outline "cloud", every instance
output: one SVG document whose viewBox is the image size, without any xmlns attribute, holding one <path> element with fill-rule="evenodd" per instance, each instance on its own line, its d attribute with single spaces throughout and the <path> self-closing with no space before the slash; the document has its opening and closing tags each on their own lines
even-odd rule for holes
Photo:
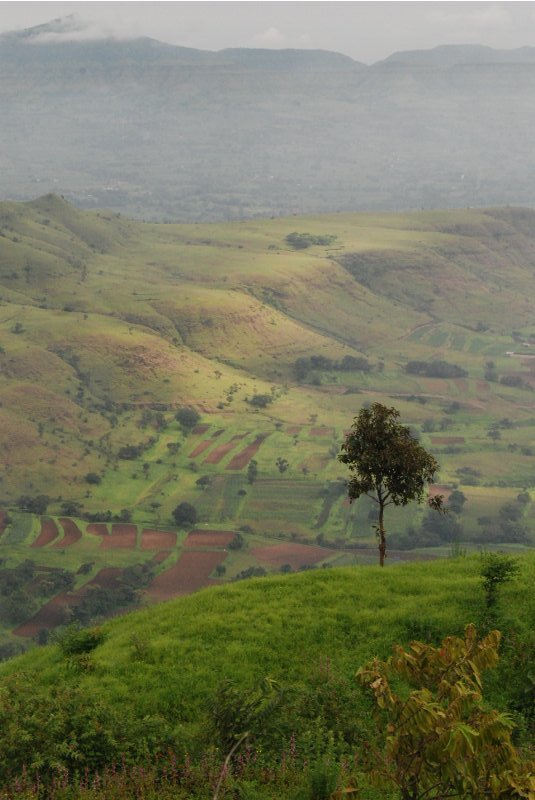
<svg viewBox="0 0 535 800">
<path fill-rule="evenodd" d="M 276 27 L 273 26 L 266 29 L 263 33 L 257 34 L 253 37 L 253 41 L 257 44 L 263 44 L 268 46 L 281 45 L 286 42 L 286 38 L 282 32 Z"/>
</svg>

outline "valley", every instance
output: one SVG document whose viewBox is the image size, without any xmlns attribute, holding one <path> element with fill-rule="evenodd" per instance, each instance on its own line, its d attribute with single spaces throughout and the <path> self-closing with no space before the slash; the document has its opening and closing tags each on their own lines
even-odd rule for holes
<svg viewBox="0 0 535 800">
<path fill-rule="evenodd" d="M 0 203 L 0 450 L 2 454 L 1 498 L 4 518 L 0 555 L 7 580 L 27 562 L 27 582 L 14 617 L 8 608 L 1 620 L 6 652 L 77 617 L 92 618 L 81 600 L 92 586 L 105 594 L 108 579 L 115 583 L 117 610 L 250 575 L 375 561 L 374 508 L 365 498 L 349 506 L 344 486 L 347 476 L 337 457 L 345 433 L 362 404 L 378 401 L 400 409 L 402 420 L 440 462 L 437 490 L 451 500 L 452 512 L 440 522 L 417 505 L 392 510 L 387 520 L 390 564 L 406 559 L 443 557 L 459 549 L 499 548 L 514 553 L 534 547 L 535 509 L 531 495 L 535 454 L 533 297 L 535 256 L 534 211 L 511 208 L 403 214 L 337 214 L 230 223 L 179 225 L 134 222 L 109 211 L 81 212 L 54 194 L 29 203 Z M 173 513 L 181 503 L 193 507 L 195 518 L 178 523 Z M 55 589 L 42 580 L 47 570 L 69 574 Z"/>
</svg>

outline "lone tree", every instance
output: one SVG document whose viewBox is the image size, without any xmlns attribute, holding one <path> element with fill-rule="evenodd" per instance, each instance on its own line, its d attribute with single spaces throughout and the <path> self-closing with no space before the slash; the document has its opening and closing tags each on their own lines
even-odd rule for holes
<svg viewBox="0 0 535 800">
<path fill-rule="evenodd" d="M 355 418 L 352 426 L 342 446 L 342 452 L 338 457 L 341 462 L 347 464 L 352 474 L 348 483 L 348 495 L 351 502 L 364 494 L 378 504 L 378 523 L 375 527 L 379 541 L 379 563 L 383 567 L 386 554 L 386 532 L 384 526 L 384 509 L 389 505 L 404 506 L 414 500 L 422 502 L 426 485 L 433 483 L 438 466 L 436 459 L 423 448 L 412 436 L 409 428 L 398 423 L 399 413 L 395 408 L 388 408 L 379 403 L 373 403 L 370 408 L 363 408 Z M 428 500 L 429 506 L 438 511 L 443 508 L 443 496 L 436 496 Z"/>
</svg>

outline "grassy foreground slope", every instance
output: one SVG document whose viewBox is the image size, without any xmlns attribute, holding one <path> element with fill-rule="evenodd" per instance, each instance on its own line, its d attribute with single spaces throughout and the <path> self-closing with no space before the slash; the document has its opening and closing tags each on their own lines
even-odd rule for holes
<svg viewBox="0 0 535 800">
<path fill-rule="evenodd" d="M 377 567 L 328 570 L 283 578 L 268 578 L 213 589 L 106 622 L 89 653 L 50 645 L 1 665 L 0 678 L 5 703 L 2 720 L 6 733 L 0 746 L 0 766 L 3 779 L 17 772 L 25 761 L 46 770 L 56 762 L 72 768 L 97 767 L 121 758 L 147 758 L 149 752 L 168 745 L 195 754 L 216 741 L 210 718 L 217 691 L 228 678 L 243 693 L 269 676 L 287 688 L 286 715 L 276 743 L 281 750 L 293 732 L 302 756 L 317 747 L 316 758 L 329 751 L 329 741 L 337 741 L 338 755 L 360 749 L 369 734 L 369 709 L 356 687 L 355 671 L 372 656 L 387 657 L 394 642 L 405 644 L 416 638 L 436 642 L 448 634 L 461 634 L 466 624 L 473 621 L 482 632 L 490 626 L 501 628 L 504 634 L 501 668 L 486 686 L 490 703 L 513 712 L 525 736 L 533 688 L 529 676 L 533 650 L 535 559 L 526 555 L 520 562 L 520 574 L 502 590 L 497 611 L 489 618 L 479 576 L 480 556 L 382 570 Z M 39 731 L 40 715 L 51 715 L 56 723 Z"/>
</svg>

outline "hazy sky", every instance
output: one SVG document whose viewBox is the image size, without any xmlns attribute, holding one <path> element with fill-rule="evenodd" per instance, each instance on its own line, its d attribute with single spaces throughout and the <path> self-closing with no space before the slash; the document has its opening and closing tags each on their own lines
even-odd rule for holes
<svg viewBox="0 0 535 800">
<path fill-rule="evenodd" d="M 535 2 L 224 2 L 67 2 L 0 2 L 0 32 L 37 25 L 58 17 L 75 14 L 87 24 L 86 35 L 148 36 L 179 45 L 214 50 L 230 47 L 279 47 L 318 48 L 338 51 L 368 63 L 378 60 L 397 50 L 427 48 L 446 43 L 476 43 L 506 48 L 535 44 Z"/>
</svg>

